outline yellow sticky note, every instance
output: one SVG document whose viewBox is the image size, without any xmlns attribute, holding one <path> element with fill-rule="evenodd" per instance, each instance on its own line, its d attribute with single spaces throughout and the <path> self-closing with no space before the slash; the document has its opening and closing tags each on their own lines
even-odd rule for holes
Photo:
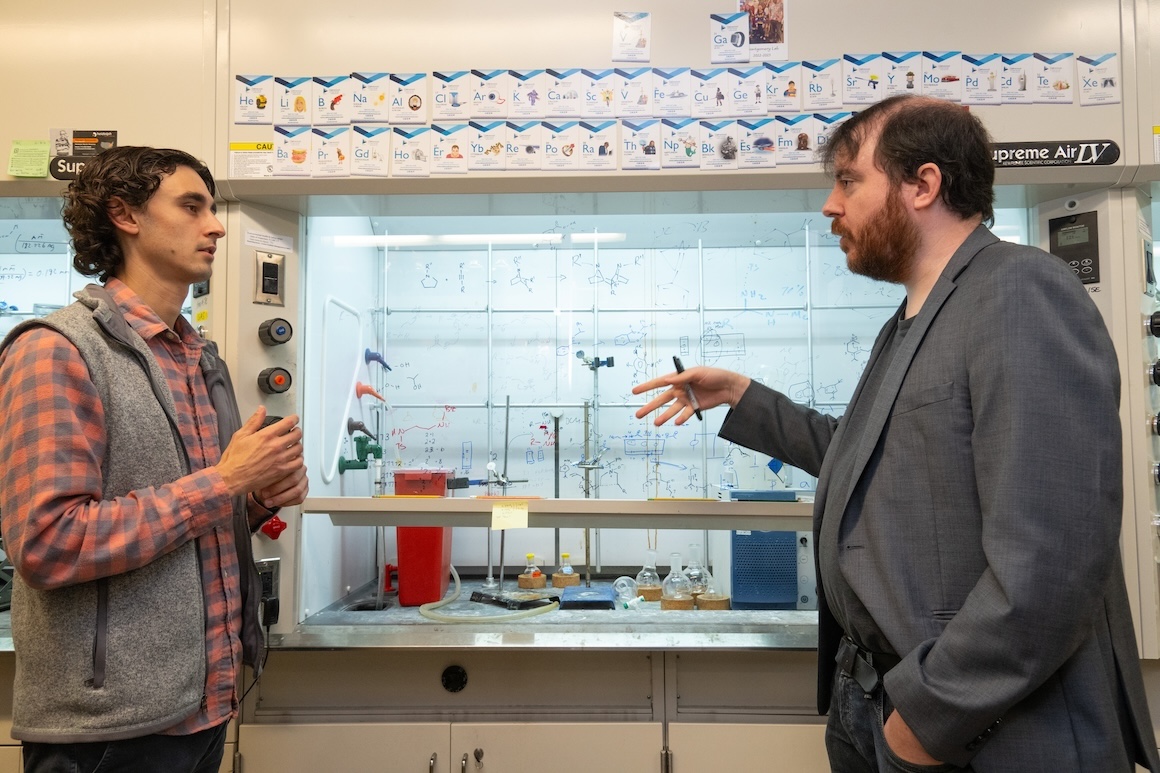
<svg viewBox="0 0 1160 773">
<path fill-rule="evenodd" d="M 528 528 L 528 501 L 503 501 L 494 503 L 492 507 L 492 520 L 491 529 L 496 530 L 523 528 Z"/>
<path fill-rule="evenodd" d="M 8 169 L 8 175 L 13 177 L 42 178 L 48 176 L 49 152 L 49 142 L 45 140 L 14 140 L 11 147 Z"/>
</svg>

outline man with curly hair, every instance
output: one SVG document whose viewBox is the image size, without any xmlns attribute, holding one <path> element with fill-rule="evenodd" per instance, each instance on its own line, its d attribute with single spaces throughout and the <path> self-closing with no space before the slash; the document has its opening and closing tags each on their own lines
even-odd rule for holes
<svg viewBox="0 0 1160 773">
<path fill-rule="evenodd" d="M 236 684 L 243 662 L 259 671 L 262 643 L 250 534 L 281 506 L 302 503 L 308 488 L 297 416 L 264 426 L 263 407 L 242 423 L 227 370 L 213 343 L 201 339 L 180 312 L 191 285 L 209 279 L 223 226 L 216 216 L 214 181 L 204 163 L 181 151 L 122 146 L 91 160 L 66 192 L 62 214 L 75 248 L 74 268 L 101 281 L 76 293 L 77 302 L 51 315 L 19 324 L 0 345 L 0 508 L 5 548 L 16 570 L 12 598 L 12 630 L 17 660 L 12 735 L 23 742 L 25 771 L 218 771 L 227 727 L 237 710 Z"/>
</svg>

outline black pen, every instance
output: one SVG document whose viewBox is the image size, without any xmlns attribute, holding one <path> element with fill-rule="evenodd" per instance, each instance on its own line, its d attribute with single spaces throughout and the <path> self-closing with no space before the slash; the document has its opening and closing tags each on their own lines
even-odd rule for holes
<svg viewBox="0 0 1160 773">
<path fill-rule="evenodd" d="M 691 405 L 698 420 L 703 421 L 702 413 L 691 386 L 687 384 L 683 387 L 687 397 Z M 684 372 L 684 366 L 678 356 L 673 356 L 673 363 L 678 374 Z"/>
</svg>

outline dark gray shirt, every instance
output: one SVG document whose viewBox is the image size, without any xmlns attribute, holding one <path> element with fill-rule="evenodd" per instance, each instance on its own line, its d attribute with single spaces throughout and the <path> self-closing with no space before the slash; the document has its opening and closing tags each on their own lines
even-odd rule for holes
<svg viewBox="0 0 1160 773">
<path fill-rule="evenodd" d="M 855 591 L 848 583 L 839 566 L 839 551 L 862 549 L 861 545 L 847 544 L 846 538 L 861 516 L 862 489 L 856 486 L 850 499 L 844 520 L 840 503 L 843 497 L 829 496 L 823 516 L 818 545 L 820 565 L 818 571 L 829 607 L 843 630 L 862 646 L 873 651 L 888 652 L 877 626 Z M 876 359 L 856 402 L 850 404 L 843 419 L 846 424 L 841 445 L 827 452 L 836 455 L 828 486 L 833 493 L 849 489 L 856 455 L 872 408 L 894 355 L 912 324 L 914 319 L 901 319 L 902 312 L 895 328 Z M 874 465 L 873 458 L 863 475 L 871 475 Z"/>
</svg>

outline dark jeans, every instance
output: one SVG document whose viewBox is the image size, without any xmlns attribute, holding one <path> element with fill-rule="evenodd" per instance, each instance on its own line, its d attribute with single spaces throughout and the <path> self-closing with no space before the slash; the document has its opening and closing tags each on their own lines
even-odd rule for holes
<svg viewBox="0 0 1160 773">
<path fill-rule="evenodd" d="M 24 773 L 218 773 L 222 761 L 227 721 L 217 726 L 188 736 L 152 735 L 119 741 L 69 744 L 23 742 Z"/>
<path fill-rule="evenodd" d="M 938 773 L 964 770 L 949 764 L 929 766 L 910 763 L 902 760 L 887 747 L 883 732 L 884 721 L 891 713 L 893 707 L 880 684 L 868 697 L 859 683 L 839 669 L 835 678 L 825 737 L 832 773 Z"/>
</svg>

